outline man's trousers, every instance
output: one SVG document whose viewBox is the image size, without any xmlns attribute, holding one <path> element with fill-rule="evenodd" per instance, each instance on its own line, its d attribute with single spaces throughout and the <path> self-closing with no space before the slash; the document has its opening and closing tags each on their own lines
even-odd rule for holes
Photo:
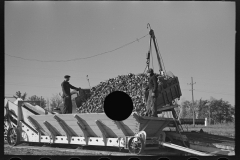
<svg viewBox="0 0 240 160">
<path fill-rule="evenodd" d="M 64 97 L 63 100 L 64 105 L 62 109 L 62 114 L 71 114 L 72 112 L 72 105 L 71 96 L 67 97 Z"/>
<path fill-rule="evenodd" d="M 156 103 L 158 94 L 157 96 L 155 93 L 155 96 L 152 96 L 153 91 L 152 90 L 151 88 L 149 91 L 147 102 L 147 107 L 146 116 L 152 116 L 157 117 L 157 108 Z"/>
</svg>

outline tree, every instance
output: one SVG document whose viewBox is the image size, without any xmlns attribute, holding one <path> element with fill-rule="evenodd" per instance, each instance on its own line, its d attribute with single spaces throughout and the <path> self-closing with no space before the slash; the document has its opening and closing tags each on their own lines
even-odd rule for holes
<svg viewBox="0 0 240 160">
<path fill-rule="evenodd" d="M 61 94 L 54 94 L 50 99 L 50 107 L 53 108 L 59 108 L 60 104 L 63 102 L 62 97 L 58 96 Z"/>
<path fill-rule="evenodd" d="M 26 91 L 22 96 L 22 93 L 19 91 L 16 92 L 16 97 L 14 94 L 13 97 L 17 99 L 18 98 L 22 98 L 20 99 L 25 100 L 27 95 Z"/>
<path fill-rule="evenodd" d="M 235 117 L 234 118 L 235 112 L 235 107 L 231 106 L 228 101 L 221 100 L 223 99 L 218 100 L 212 97 L 208 100 L 203 100 L 201 99 L 194 102 L 194 109 L 196 114 L 199 119 L 205 118 L 210 116 L 211 120 L 212 120 L 216 123 L 222 123 L 233 122 Z M 182 111 L 181 112 L 181 118 L 192 118 L 193 113 L 192 110 L 192 104 L 191 102 L 186 100 L 182 102 L 181 107 Z"/>
<path fill-rule="evenodd" d="M 203 119 L 209 117 L 209 106 L 208 105 L 209 101 L 207 100 L 203 100 L 201 99 L 198 105 L 198 117 L 199 119 Z"/>
<path fill-rule="evenodd" d="M 221 99 L 219 100 L 215 99 L 211 99 L 209 103 L 210 113 L 211 119 L 216 123 L 221 123 L 232 122 L 234 121 L 234 117 L 235 111 L 234 107 L 230 105 L 228 101 L 225 101 Z"/>
<path fill-rule="evenodd" d="M 192 112 L 191 102 L 186 100 L 187 101 L 183 101 L 181 104 L 182 110 L 182 112 L 180 116 L 182 118 L 192 118 L 193 113 Z"/>
<path fill-rule="evenodd" d="M 43 97 L 39 97 L 35 95 L 30 97 L 29 96 L 28 101 L 40 101 L 40 104 L 39 105 L 43 108 L 45 108 L 47 103 L 47 102 Z M 35 105 L 37 104 L 32 102 L 29 104 Z"/>
</svg>

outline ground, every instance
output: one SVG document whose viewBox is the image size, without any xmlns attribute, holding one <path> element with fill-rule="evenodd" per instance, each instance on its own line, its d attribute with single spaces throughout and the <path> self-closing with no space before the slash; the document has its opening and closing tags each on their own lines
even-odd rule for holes
<svg viewBox="0 0 240 160">
<path fill-rule="evenodd" d="M 133 154 L 132 154 L 125 150 L 120 152 L 116 149 L 108 148 L 101 147 L 101 150 L 99 147 L 83 148 L 70 147 L 64 146 L 65 148 L 53 146 L 52 147 L 39 145 L 37 146 L 31 146 L 27 144 L 22 144 L 15 146 L 9 146 L 9 145 L 5 143 L 4 146 L 4 155 L 68 155 L 97 156 L 110 156 L 108 155 L 117 156 L 137 156 Z M 174 152 L 170 149 L 165 148 L 165 149 L 149 151 L 144 154 L 144 155 L 148 156 L 149 155 L 178 155 L 182 152 Z"/>
</svg>

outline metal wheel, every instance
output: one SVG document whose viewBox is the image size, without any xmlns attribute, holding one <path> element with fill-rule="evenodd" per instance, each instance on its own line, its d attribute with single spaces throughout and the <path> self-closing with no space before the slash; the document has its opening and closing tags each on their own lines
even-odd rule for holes
<svg viewBox="0 0 240 160">
<path fill-rule="evenodd" d="M 8 108 L 4 107 L 4 119 L 7 119 L 8 113 L 7 109 Z"/>
<path fill-rule="evenodd" d="M 145 145 L 143 139 L 140 137 L 134 137 L 130 138 L 130 139 L 128 143 L 128 148 L 130 153 L 139 154 L 143 152 Z"/>
<path fill-rule="evenodd" d="M 7 134 L 9 126 L 7 120 L 4 120 L 4 142 L 7 142 Z"/>
<path fill-rule="evenodd" d="M 20 131 L 16 128 L 9 128 L 7 134 L 7 140 L 8 144 L 12 146 L 16 146 L 16 145 L 20 144 Z"/>
</svg>

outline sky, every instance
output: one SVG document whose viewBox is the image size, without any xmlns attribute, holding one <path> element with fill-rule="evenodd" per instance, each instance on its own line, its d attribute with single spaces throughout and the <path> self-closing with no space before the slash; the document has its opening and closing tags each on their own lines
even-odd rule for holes
<svg viewBox="0 0 240 160">
<path fill-rule="evenodd" d="M 50 98 L 54 95 L 62 92 L 61 87 L 65 75 L 71 75 L 70 83 L 76 87 L 89 88 L 89 84 L 86 76 L 88 76 L 91 87 L 111 78 L 130 73 L 143 73 L 146 66 L 146 54 L 149 49 L 149 35 L 148 22 L 154 31 L 166 71 L 170 71 L 179 78 L 182 95 L 180 101 L 192 100 L 191 81 L 193 76 L 194 100 L 216 98 L 228 101 L 231 105 L 235 105 L 235 39 L 236 31 L 235 26 L 236 13 L 235 2 L 147 2 L 99 1 L 95 2 L 79 1 L 81 2 L 32 1 L 19 2 L 5 1 L 5 96 L 13 96 L 17 91 L 26 92 L 28 97 L 34 95 Z M 150 65 L 157 74 L 159 69 L 154 46 L 152 48 L 153 64 L 151 59 Z"/>
</svg>

